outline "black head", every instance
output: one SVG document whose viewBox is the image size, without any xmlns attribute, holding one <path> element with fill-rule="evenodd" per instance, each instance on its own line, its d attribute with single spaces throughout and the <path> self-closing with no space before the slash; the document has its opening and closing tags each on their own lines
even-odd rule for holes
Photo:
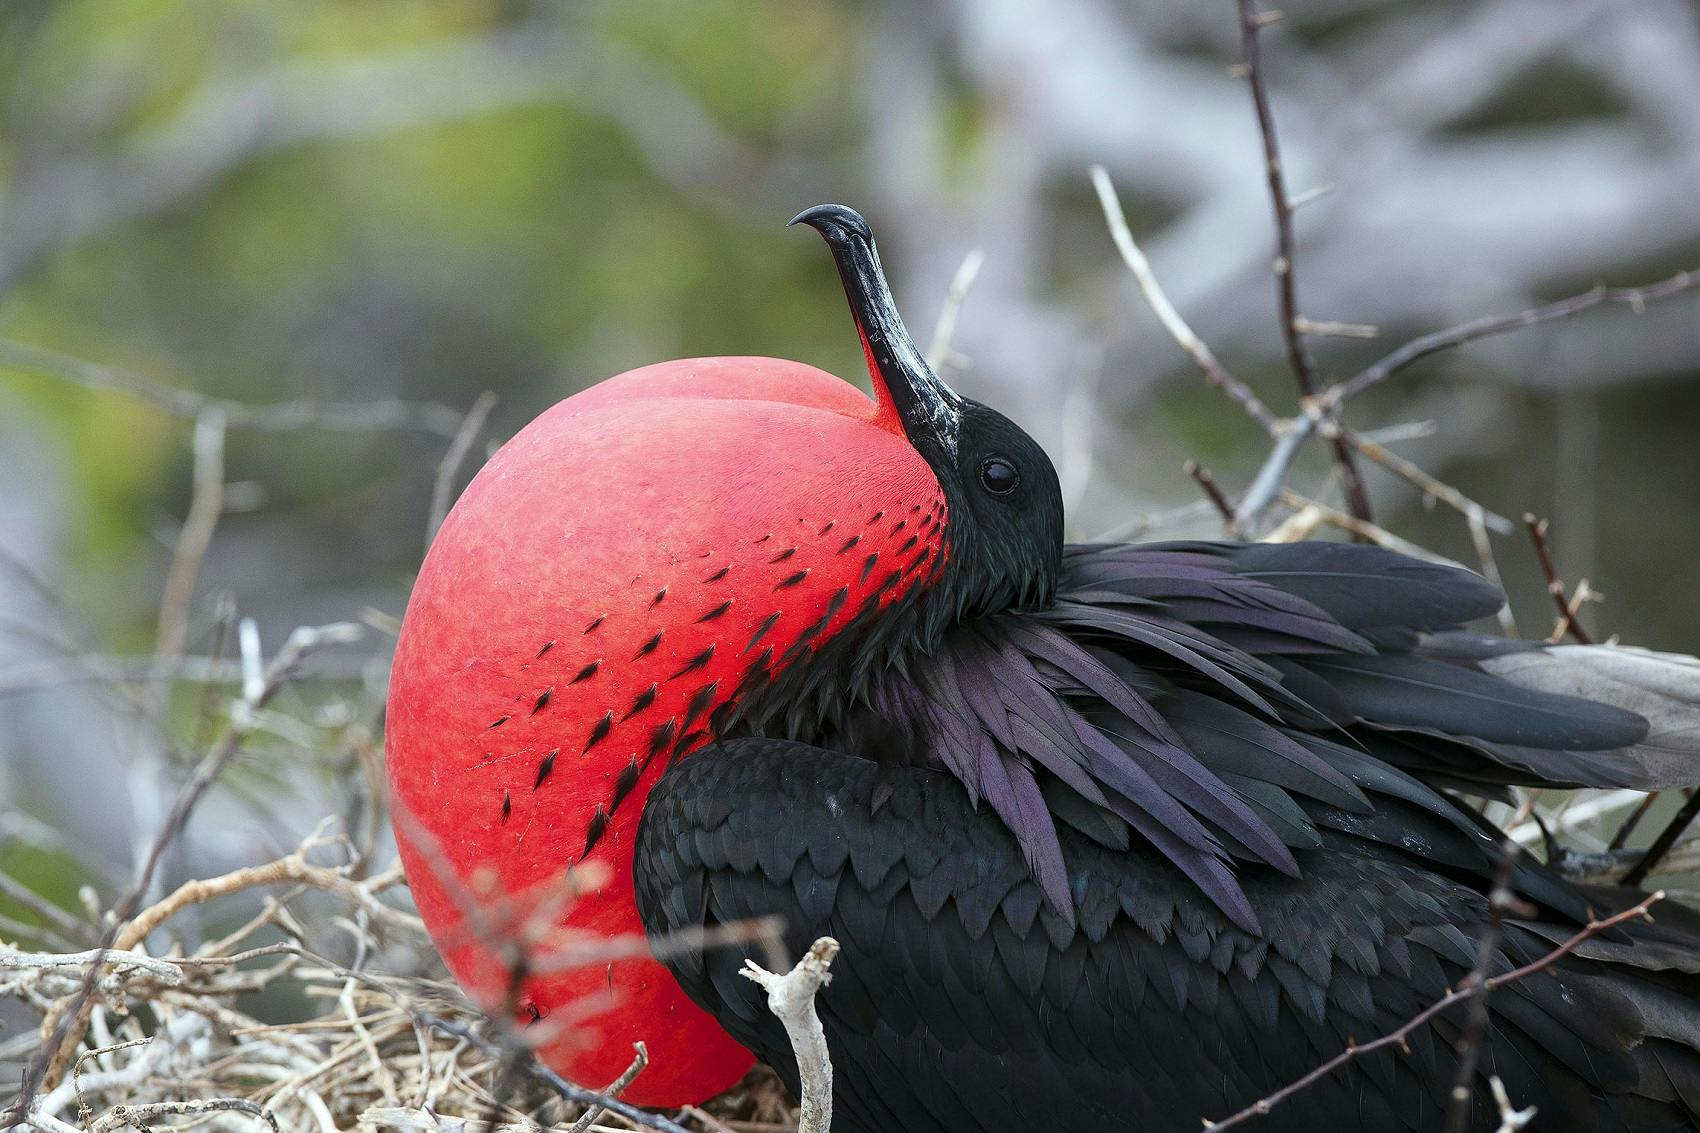
<svg viewBox="0 0 1700 1133">
<path fill-rule="evenodd" d="M 870 372 L 882 404 L 895 413 L 907 437 L 934 470 L 951 506 L 946 535 L 952 567 L 940 583 L 950 600 L 942 605 L 955 617 L 1049 604 L 1054 595 L 1062 548 L 1062 508 L 1059 484 L 1053 465 L 1036 442 L 1000 412 L 956 394 L 932 370 L 903 325 L 881 268 L 870 228 L 859 214 L 845 206 L 828 203 L 806 210 L 789 223 L 805 223 L 820 232 L 831 249 L 866 350 Z"/>
</svg>

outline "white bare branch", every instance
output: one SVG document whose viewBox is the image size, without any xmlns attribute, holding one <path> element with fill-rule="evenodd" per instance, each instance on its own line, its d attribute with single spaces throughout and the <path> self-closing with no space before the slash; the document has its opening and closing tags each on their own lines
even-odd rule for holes
<svg viewBox="0 0 1700 1133">
<path fill-rule="evenodd" d="M 820 937 L 790 972 L 777 976 L 747 958 L 741 973 L 766 989 L 769 1008 L 785 1027 L 797 1059 L 801 1089 L 801 1109 L 797 1133 L 827 1133 L 831 1125 L 833 1074 L 825 1034 L 814 1003 L 816 993 L 830 981 L 829 967 L 841 947 L 832 937 Z"/>
</svg>

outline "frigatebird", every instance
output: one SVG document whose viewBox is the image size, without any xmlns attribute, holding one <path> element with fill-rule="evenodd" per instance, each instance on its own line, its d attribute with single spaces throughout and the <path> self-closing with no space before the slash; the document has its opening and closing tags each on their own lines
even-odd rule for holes
<svg viewBox="0 0 1700 1133">
<path fill-rule="evenodd" d="M 785 1031 L 739 968 L 755 945 L 700 947 L 686 934 L 777 916 L 793 951 L 831 934 L 844 949 L 818 1002 L 835 1070 L 835 1130 L 1195 1130 L 1280 1088 L 1348 1047 L 1392 1030 L 1447 994 L 1474 968 L 1488 922 L 1499 920 L 1489 975 L 1539 960 L 1592 920 L 1632 906 L 1638 892 L 1571 883 L 1527 853 L 1504 865 L 1499 836 L 1466 801 L 1524 788 L 1691 787 L 1700 782 L 1700 672 L 1690 660 L 1608 646 L 1552 646 L 1468 632 L 1504 598 L 1469 571 L 1345 542 L 1066 544 L 1054 466 L 1021 427 L 940 381 L 901 324 L 865 220 L 847 207 L 823 204 L 799 215 L 831 248 L 867 359 L 875 398 L 810 366 L 762 358 L 690 359 L 629 372 L 561 402 L 520 433 L 482 469 L 446 521 L 421 571 L 397 646 L 387 748 L 403 858 L 422 914 L 463 985 L 526 1020 L 557 1019 L 543 1057 L 591 1085 L 614 1078 L 642 1038 L 652 1057 L 627 1096 L 648 1105 L 696 1101 L 732 1083 L 759 1056 L 795 1089 L 798 1071 Z M 1700 1110 L 1700 919 L 1667 903 L 1656 924 L 1624 924 L 1489 996 L 1476 1085 L 1495 1075 L 1544 1130 L 1694 1129 Z M 1258 1119 L 1263 1129 L 1442 1129 L 1465 1015 L 1455 1007 L 1395 1048 L 1352 1060 Z M 668 947 L 575 967 L 516 968 L 514 910 L 560 875 L 594 866 L 601 886 L 542 911 L 580 942 L 641 930 Z M 1468 1127 L 1497 1128 L 1494 1102 L 1475 1088 Z M 1489 910 L 1500 882 L 1517 900 Z"/>
</svg>

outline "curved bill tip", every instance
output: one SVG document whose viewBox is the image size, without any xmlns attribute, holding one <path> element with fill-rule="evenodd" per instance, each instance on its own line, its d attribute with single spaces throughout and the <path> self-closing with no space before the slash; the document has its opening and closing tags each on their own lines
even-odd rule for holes
<svg viewBox="0 0 1700 1133">
<path fill-rule="evenodd" d="M 865 219 L 855 210 L 842 204 L 825 203 L 804 210 L 787 222 L 787 227 L 802 223 L 814 228 L 826 236 L 831 229 L 843 230 L 858 236 L 871 243 L 873 239 L 871 229 Z"/>
<path fill-rule="evenodd" d="M 929 446 L 927 451 L 953 463 L 956 457 L 963 401 L 933 372 L 903 324 L 880 265 L 871 228 L 860 214 L 843 204 L 820 204 L 798 214 L 789 224 L 808 224 L 821 234 L 832 253 L 861 337 L 882 416 L 894 428 L 900 428 L 912 444 Z"/>
</svg>

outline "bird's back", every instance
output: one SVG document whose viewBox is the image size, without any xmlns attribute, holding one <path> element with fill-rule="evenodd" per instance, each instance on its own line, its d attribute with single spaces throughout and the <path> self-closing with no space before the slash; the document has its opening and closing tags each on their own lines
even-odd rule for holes
<svg viewBox="0 0 1700 1133">
<path fill-rule="evenodd" d="M 1494 795 L 1511 784 L 1664 787 L 1700 783 L 1697 670 L 1630 651 L 1554 650 L 1463 635 L 1455 627 L 1497 606 L 1498 594 L 1472 575 L 1357 546 L 1179 544 L 1069 548 L 1057 605 L 962 624 L 935 653 L 873 687 L 868 704 L 807 735 L 750 735 L 689 757 L 663 777 L 646 807 L 637 850 L 639 906 L 650 932 L 779 913 L 795 950 L 828 933 L 845 946 L 821 1003 L 838 1079 L 839 1129 L 1195 1129 L 1268 1095 L 1350 1046 L 1392 1031 L 1447 994 L 1475 965 L 1500 857 L 1496 838 L 1446 790 Z M 1659 922 L 1592 939 L 1545 971 L 1494 991 L 1479 1073 L 1501 1077 L 1516 1104 L 1541 1107 L 1540 1129 L 1691 1129 L 1700 1111 L 1700 936 L 1679 909 Z M 1365 1056 L 1278 1105 L 1259 1128 L 1441 1128 L 1462 1008 L 1413 1033 L 1408 1049 Z M 1527 907 L 1507 917 L 1489 974 L 1537 961 L 1595 917 L 1634 903 L 1629 893 L 1580 889 L 1525 857 L 1510 882 Z M 789 1044 L 729 950 L 671 960 L 681 984 L 737 1037 L 791 1076 Z M 1498 1124 L 1484 1088 L 1476 1089 L 1476 1128 Z"/>
</svg>

